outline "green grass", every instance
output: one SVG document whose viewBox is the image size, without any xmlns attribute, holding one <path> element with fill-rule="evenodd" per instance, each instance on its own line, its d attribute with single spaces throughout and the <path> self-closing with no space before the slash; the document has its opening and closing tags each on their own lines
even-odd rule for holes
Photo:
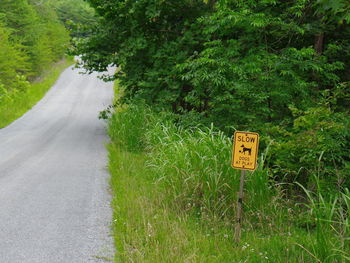
<svg viewBox="0 0 350 263">
<path fill-rule="evenodd" d="M 29 110 L 40 100 L 41 100 L 46 93 L 52 86 L 56 81 L 64 69 L 73 64 L 73 60 L 70 58 L 66 58 L 61 61 L 53 65 L 51 69 L 44 73 L 37 80 L 32 83 L 27 83 L 23 82 L 27 87 L 22 91 L 18 91 L 7 96 L 0 101 L 0 129 L 8 125 L 15 120 L 20 117 Z"/>
<path fill-rule="evenodd" d="M 220 231 L 202 229 L 190 218 L 183 213 L 176 214 L 167 207 L 162 200 L 166 197 L 158 185 L 153 183 L 151 176 L 145 164 L 146 156 L 143 154 L 132 153 L 122 150 L 114 145 L 109 147 L 111 160 L 110 167 L 112 174 L 112 179 L 111 183 L 115 197 L 113 202 L 114 214 L 114 225 L 115 240 L 117 249 L 116 262 L 209 262 L 222 262 L 236 258 L 229 252 L 234 252 L 233 245 L 231 241 L 231 235 L 220 234 Z"/>
<path fill-rule="evenodd" d="M 266 226 L 268 234 L 261 231 L 254 231 L 247 225 L 240 244 L 235 244 L 233 240 L 233 227 L 220 224 L 210 224 L 190 215 L 185 211 L 175 211 L 165 202 L 167 198 L 165 189 L 160 185 L 154 182 L 152 173 L 146 166 L 147 155 L 143 153 L 134 153 L 126 151 L 111 143 L 109 147 L 110 157 L 111 185 L 114 197 L 113 202 L 114 215 L 113 228 L 116 250 L 115 262 L 231 262 L 314 262 L 309 254 L 296 244 L 305 245 L 309 239 L 306 231 L 299 230 L 295 232 L 276 231 L 275 226 Z"/>
<path fill-rule="evenodd" d="M 117 250 L 115 262 L 284 262 L 348 262 L 349 236 L 349 222 L 347 217 L 350 201 L 349 192 L 345 192 L 338 197 L 328 200 L 321 195 L 307 192 L 308 202 L 299 203 L 287 198 L 282 188 L 271 179 L 267 170 L 260 167 L 253 173 L 248 173 L 245 190 L 242 242 L 237 245 L 233 240 L 236 196 L 240 174 L 230 168 L 231 139 L 213 127 L 186 129 L 176 126 L 172 115 L 167 113 L 155 113 L 147 107 L 140 105 L 129 105 L 118 108 L 109 121 L 109 133 L 113 142 L 109 145 L 110 158 L 111 184 L 113 192 L 114 221 L 113 226 Z"/>
</svg>

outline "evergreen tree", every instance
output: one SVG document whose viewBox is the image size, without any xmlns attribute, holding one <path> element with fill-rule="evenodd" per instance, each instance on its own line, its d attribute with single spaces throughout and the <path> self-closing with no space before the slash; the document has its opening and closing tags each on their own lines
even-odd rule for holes
<svg viewBox="0 0 350 263">
<path fill-rule="evenodd" d="M 24 73 L 28 76 L 36 76 L 51 63 L 58 60 L 64 52 L 69 39 L 68 34 L 61 23 L 60 23 L 56 14 L 52 8 L 45 2 L 40 2 L 40 4 L 34 1 L 28 2 L 28 0 L 2 0 L 1 5 L 0 16 L 4 24 L 9 30 L 9 40 L 22 54 L 29 66 Z"/>
</svg>

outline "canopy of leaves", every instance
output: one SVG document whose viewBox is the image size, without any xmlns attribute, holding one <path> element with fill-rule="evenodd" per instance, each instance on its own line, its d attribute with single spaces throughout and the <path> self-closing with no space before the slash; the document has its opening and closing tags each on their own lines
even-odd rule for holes
<svg viewBox="0 0 350 263">
<path fill-rule="evenodd" d="M 222 129 L 231 132 L 233 126 L 238 129 L 260 131 L 265 138 L 270 137 L 285 147 L 286 154 L 281 161 L 271 156 L 271 165 L 280 165 L 282 161 L 292 160 L 291 166 L 287 169 L 289 174 L 297 173 L 300 160 L 307 160 L 305 169 L 315 170 L 321 152 L 327 166 L 334 167 L 334 159 L 341 159 L 340 165 L 343 169 L 350 161 L 347 151 L 333 151 L 334 142 L 319 140 L 319 136 L 331 136 L 336 126 L 349 131 L 349 99 L 348 95 L 350 76 L 348 64 L 350 60 L 350 11 L 348 0 L 300 0 L 294 1 L 262 0 L 223 0 L 211 1 L 189 0 L 170 1 L 156 0 L 88 0 L 101 18 L 98 25 L 92 28 L 93 34 L 85 39 L 75 41 L 75 54 L 81 54 L 87 71 L 102 71 L 112 64 L 122 68 L 113 78 L 119 78 L 124 88 L 124 99 L 140 99 L 156 107 L 166 107 L 181 115 L 180 120 L 184 123 L 196 121 L 206 124 L 213 122 Z M 314 143 L 321 143 L 322 147 L 314 147 L 312 155 L 302 150 L 290 151 L 294 147 L 301 147 L 300 142 L 291 140 L 293 134 L 307 134 L 315 131 Z M 306 119 L 315 118 L 316 122 L 311 128 L 308 122 L 296 128 L 296 122 L 302 116 Z M 349 147 L 349 133 L 334 135 L 343 141 L 343 147 Z M 266 139 L 261 146 L 268 144 Z M 317 114 L 326 116 L 317 118 Z"/>
<path fill-rule="evenodd" d="M 83 0 L 47 0 L 56 12 L 60 20 L 65 24 L 66 28 L 70 30 L 72 37 L 78 36 L 82 37 L 88 34 L 88 27 L 93 26 L 96 22 L 97 18 L 96 18 L 94 9 L 90 7 L 88 3 Z"/>
</svg>

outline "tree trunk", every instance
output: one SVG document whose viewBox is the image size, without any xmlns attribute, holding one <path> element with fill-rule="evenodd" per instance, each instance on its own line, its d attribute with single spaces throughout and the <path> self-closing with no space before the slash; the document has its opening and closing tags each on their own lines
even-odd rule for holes
<svg viewBox="0 0 350 263">
<path fill-rule="evenodd" d="M 323 32 L 321 33 L 316 35 L 315 37 L 315 41 L 314 46 L 315 50 L 318 55 L 321 55 L 323 51 L 324 41 L 324 34 Z"/>
<path fill-rule="evenodd" d="M 217 0 L 209 0 L 208 3 L 208 4 L 212 10 L 214 8 L 214 4 L 215 5 Z"/>
</svg>

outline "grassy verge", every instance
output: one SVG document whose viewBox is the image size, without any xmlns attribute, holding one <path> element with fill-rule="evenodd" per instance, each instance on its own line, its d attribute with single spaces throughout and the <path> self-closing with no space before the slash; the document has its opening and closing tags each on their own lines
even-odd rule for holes
<svg viewBox="0 0 350 263">
<path fill-rule="evenodd" d="M 175 125 L 171 115 L 153 112 L 148 107 L 131 105 L 119 108 L 109 121 L 109 134 L 113 142 L 109 145 L 110 158 L 111 184 L 114 196 L 113 204 L 114 212 L 114 236 L 117 249 L 115 262 L 284 262 L 349 262 L 349 223 L 346 212 L 350 209 L 350 194 L 346 192 L 328 201 L 323 196 L 307 192 L 310 201 L 301 204 L 286 198 L 283 191 L 271 180 L 267 171 L 261 168 L 248 176 L 245 190 L 243 231 L 241 244 L 235 244 L 233 238 L 235 202 L 239 175 L 230 168 L 231 139 L 212 128 L 184 129 Z"/>
<path fill-rule="evenodd" d="M 66 58 L 61 61 L 55 64 L 51 69 L 44 73 L 38 80 L 31 83 L 23 82 L 26 87 L 23 91 L 17 91 L 16 93 L 10 94 L 6 97 L 1 100 L 0 107 L 0 129 L 6 126 L 21 116 L 33 107 L 46 93 L 52 86 L 56 81 L 63 70 L 74 63 L 72 58 Z"/>
<path fill-rule="evenodd" d="M 311 258 L 295 244 L 305 241 L 307 237 L 304 232 L 298 233 L 287 233 L 283 232 L 273 235 L 267 235 L 262 232 L 254 231 L 246 231 L 243 236 L 242 244 L 236 245 L 233 241 L 233 231 L 231 227 L 206 223 L 183 212 L 173 210 L 164 202 L 166 198 L 164 189 L 154 182 L 145 162 L 147 158 L 144 154 L 127 152 L 114 145 L 109 146 L 110 154 L 110 169 L 112 173 L 111 185 L 113 190 L 114 196 L 113 206 L 114 210 L 114 235 L 117 252 L 115 262 L 243 262 L 313 262 L 312 260 L 306 261 L 301 260 Z"/>
</svg>

